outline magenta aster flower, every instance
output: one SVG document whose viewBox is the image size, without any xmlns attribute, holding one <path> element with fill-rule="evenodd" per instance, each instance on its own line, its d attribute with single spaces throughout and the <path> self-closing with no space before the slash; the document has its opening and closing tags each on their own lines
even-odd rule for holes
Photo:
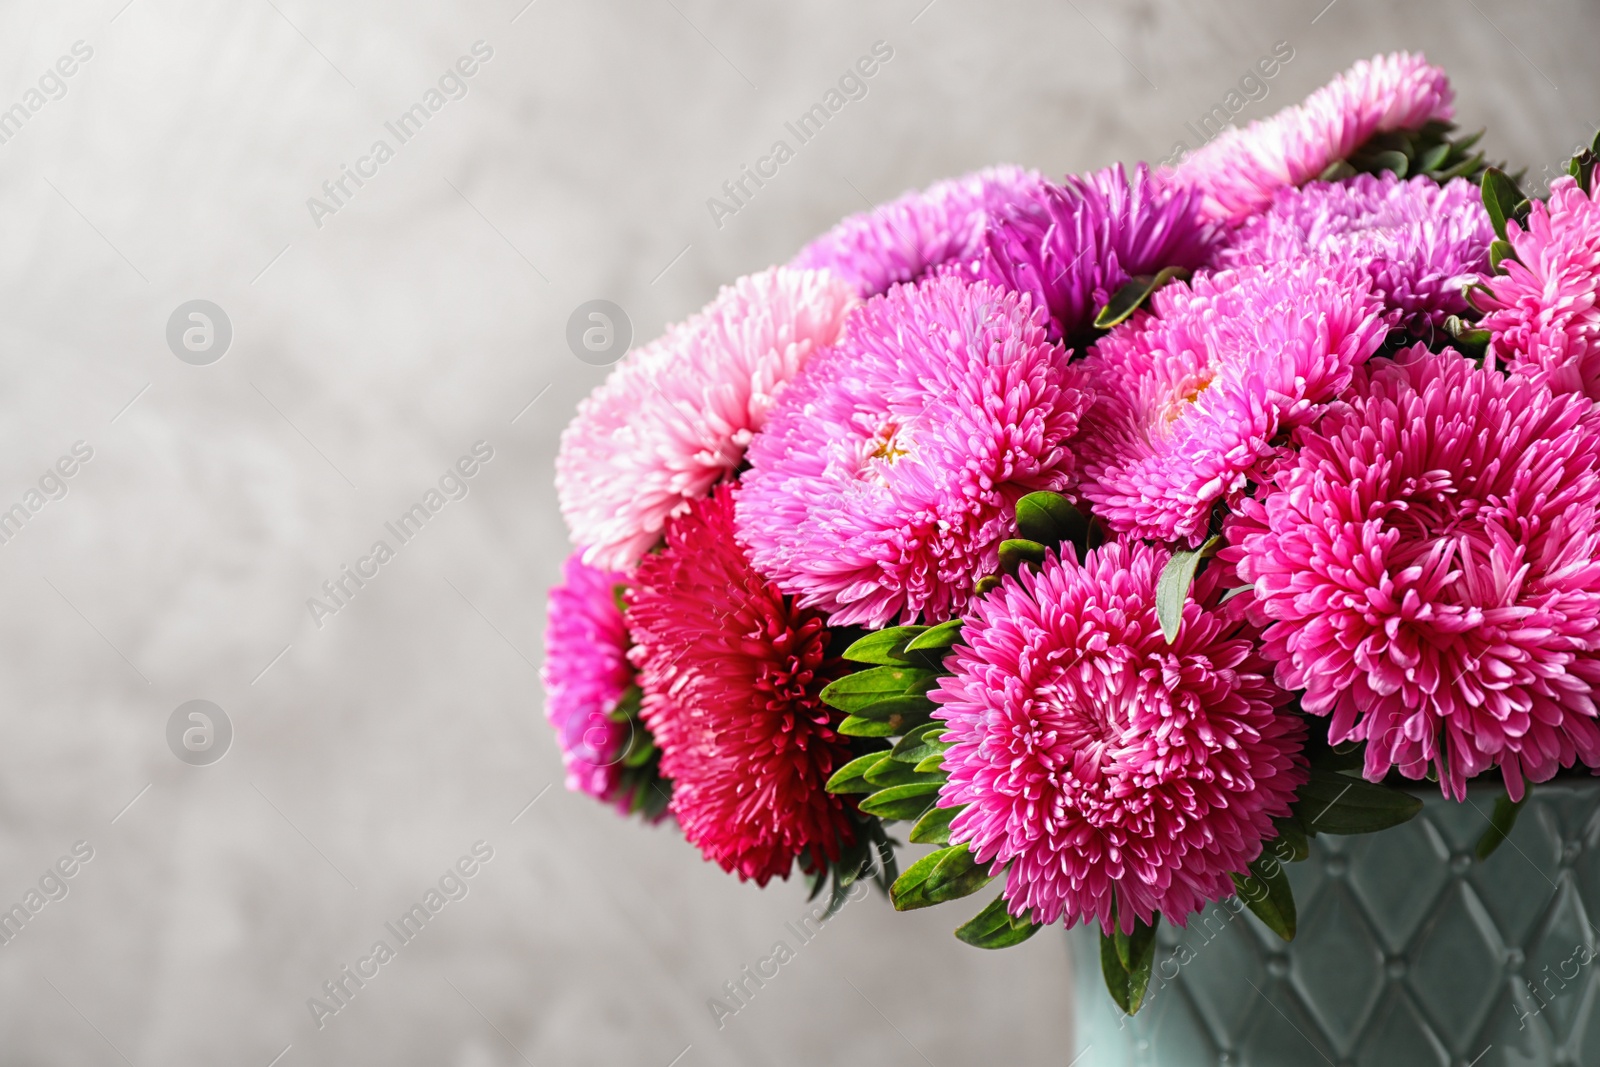
<svg viewBox="0 0 1600 1067">
<path fill-rule="evenodd" d="M 1448 121 L 1453 115 L 1453 90 L 1443 71 L 1428 64 L 1422 54 L 1394 53 L 1360 61 L 1304 100 L 1242 130 L 1232 126 L 1186 157 L 1172 174 L 1179 184 L 1197 189 L 1202 196 L 1206 217 L 1234 224 L 1266 208 L 1278 188 L 1304 184 L 1378 133 L 1419 129 L 1430 121 Z"/>
<path fill-rule="evenodd" d="M 1576 760 L 1600 766 L 1594 687 L 1600 680 L 1600 421 L 1587 400 L 1474 366 L 1452 352 L 1429 354 L 1420 344 L 1400 364 L 1378 363 L 1367 388 L 1298 435 L 1299 453 L 1278 470 L 1260 500 L 1243 500 L 1222 558 L 1234 561 L 1267 620 L 1265 654 L 1277 663 L 1277 682 L 1304 691 L 1305 710 L 1330 716 L 1329 741 L 1367 740 L 1365 775 L 1377 781 L 1393 767 L 1418 780 L 1434 765 L 1446 793 L 1463 799 L 1466 779 L 1498 764 L 1511 797 L 1521 797 L 1524 777 L 1540 782 Z"/>
<path fill-rule="evenodd" d="M 1360 265 L 1372 280 L 1372 287 L 1390 309 L 1392 323 L 1429 339 L 1446 317 L 1468 311 L 1462 289 L 1488 268 L 1488 246 L 1496 238 L 1476 184 L 1459 177 L 1442 186 L 1425 177 L 1402 180 L 1389 172 L 1382 175 L 1361 174 L 1339 184 L 1314 181 L 1301 188 L 1279 188 L 1264 213 L 1247 219 L 1229 238 L 1215 260 L 1222 267 L 1272 263 L 1313 256 Z"/>
<path fill-rule="evenodd" d="M 585 565 L 575 553 L 564 563 L 564 582 L 550 591 L 545 659 L 540 673 L 546 690 L 545 712 L 557 735 L 567 773 L 566 788 L 610 800 L 617 782 L 617 766 L 630 740 L 628 725 L 609 719 L 635 674 L 627 659 L 628 635 L 614 591 L 622 576 Z"/>
<path fill-rule="evenodd" d="M 854 840 L 853 819 L 844 802 L 824 789 L 831 772 L 852 758 L 847 740 L 833 730 L 831 710 L 818 699 L 839 661 L 827 658 L 830 635 L 818 614 L 796 608 L 752 569 L 733 537 L 734 486 L 725 484 L 668 525 L 665 548 L 642 559 L 628 597 L 628 616 L 637 644 L 632 654 L 644 693 L 642 714 L 661 750 L 661 770 L 674 784 L 671 806 L 687 838 L 724 869 L 763 885 L 772 877 L 787 877 L 797 857 L 805 870 L 816 870 Z"/>
<path fill-rule="evenodd" d="M 1382 305 L 1371 292 L 1369 278 L 1355 266 L 1304 259 L 1197 276 L 1191 285 L 1175 282 L 1153 295 L 1154 314 L 1140 314 L 1103 337 L 1085 365 L 1096 396 L 1077 447 L 1085 469 L 1081 492 L 1113 529 L 1159 540 L 1199 544 L 1207 534 L 1214 503 L 1233 500 L 1278 452 L 1280 435 L 1309 419 L 1348 385 L 1353 370 L 1380 347 L 1386 334 Z"/>
<path fill-rule="evenodd" d="M 1125 931 L 1159 913 L 1179 925 L 1208 902 L 1233 894 L 1232 872 L 1243 872 L 1275 833 L 1271 818 L 1286 815 L 1304 775 L 1304 721 L 1279 709 L 1290 697 L 1272 683 L 1238 598 L 1219 607 L 1218 566 L 1198 578 L 1175 642 L 1167 644 L 1155 612 L 1156 584 L 1170 553 L 1142 543 L 1109 543 L 1077 562 L 1069 546 L 1063 559 L 1050 555 L 1037 575 L 1026 569 L 974 603 L 949 663 L 954 669 L 930 695 L 949 726 L 940 807 L 966 806 L 951 823 L 951 843 L 967 842 L 980 863 L 1009 864 L 1004 894 L 1012 913 L 1040 923 L 1097 921 L 1110 933 L 1114 916 Z"/>
<path fill-rule="evenodd" d="M 912 191 L 895 200 L 847 218 L 802 249 L 790 265 L 798 268 L 826 269 L 848 282 L 864 297 L 880 294 L 894 284 L 918 280 L 930 269 L 947 262 L 969 258 L 981 248 L 986 220 L 1002 206 L 1029 196 L 1047 183 L 1037 173 L 1006 164 L 936 183 L 924 191 Z"/>
<path fill-rule="evenodd" d="M 1506 274 L 1487 276 L 1482 280 L 1491 292 L 1478 300 L 1488 313 L 1478 325 L 1491 331 L 1491 357 L 1515 371 L 1545 380 L 1557 391 L 1579 393 L 1600 401 L 1600 309 L 1595 298 L 1600 286 L 1600 202 L 1586 195 L 1572 178 L 1562 178 L 1552 183 L 1548 204 L 1534 200 L 1525 228 L 1508 223 L 1508 237 L 1518 257 L 1503 264 Z"/>
<path fill-rule="evenodd" d="M 1029 491 L 1066 489 L 1075 468 L 1070 443 L 1090 398 L 1062 349 L 1046 339 L 1042 313 L 1025 296 L 942 276 L 871 299 L 850 318 L 840 344 L 818 356 L 790 388 L 751 447 L 737 510 L 738 530 L 756 568 L 805 606 L 825 610 L 834 625 L 946 620 L 961 612 L 977 579 L 996 569 L 999 541 L 1015 535 L 1014 503 Z"/>
<path fill-rule="evenodd" d="M 1197 194 L 1183 187 L 1165 187 L 1153 179 L 1144 164 L 1139 164 L 1131 180 L 1120 164 L 1082 178 L 1070 176 L 1062 186 L 1038 182 L 1024 196 L 991 215 L 979 253 L 946 268 L 967 277 L 1031 295 L 1034 307 L 1047 307 L 1051 320 L 1050 339 L 1071 338 L 1085 330 L 1112 294 L 1134 275 L 1153 274 L 1167 265 L 1195 269 L 1207 260 L 1215 230 L 1199 216 Z"/>
<path fill-rule="evenodd" d="M 562 511 L 587 563 L 615 570 L 627 569 L 659 539 L 666 519 L 681 512 L 740 464 L 746 446 L 781 392 L 815 350 L 833 343 L 857 299 L 847 284 L 828 273 L 775 268 L 726 286 L 705 310 L 630 356 L 580 407 L 562 437 L 555 478 Z"/>
</svg>

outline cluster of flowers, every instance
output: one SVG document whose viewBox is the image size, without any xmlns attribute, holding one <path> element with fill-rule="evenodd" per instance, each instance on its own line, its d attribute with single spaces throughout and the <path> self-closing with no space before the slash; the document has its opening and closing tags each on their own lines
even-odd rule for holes
<svg viewBox="0 0 1600 1067">
<path fill-rule="evenodd" d="M 911 838 L 948 845 L 895 882 L 897 906 L 944 899 L 1004 874 L 987 929 L 1095 921 L 1112 938 L 1233 894 L 1272 842 L 1317 831 L 1296 805 L 1395 777 L 1436 779 L 1447 795 L 1497 770 L 1511 799 L 1564 768 L 1600 766 L 1600 205 L 1590 194 L 1591 156 L 1536 202 L 1452 139 L 1452 88 L 1420 55 L 1395 54 L 1358 63 L 1298 106 L 1228 131 L 1171 168 L 1117 167 L 1057 182 L 1013 166 L 956 178 L 846 220 L 784 265 L 734 282 L 700 313 L 630 355 L 593 394 L 563 436 L 556 477 L 563 512 L 578 548 L 551 598 L 546 709 L 564 748 L 570 786 L 660 818 L 724 868 L 763 885 L 797 864 L 817 878 L 866 841 L 883 841 L 883 821 L 917 818 Z"/>
</svg>

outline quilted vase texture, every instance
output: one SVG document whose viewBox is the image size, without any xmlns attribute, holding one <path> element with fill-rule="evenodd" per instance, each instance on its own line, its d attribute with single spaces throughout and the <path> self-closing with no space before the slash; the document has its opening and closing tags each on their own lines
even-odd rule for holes
<svg viewBox="0 0 1600 1067">
<path fill-rule="evenodd" d="M 1162 924 L 1149 994 L 1139 1015 L 1125 1020 L 1106 993 L 1100 971 L 1097 927 L 1071 930 L 1078 1002 L 1077 1067 L 1510 1067 L 1595 1067 L 1600 1059 L 1600 782 L 1566 780 L 1533 788 L 1510 838 L 1484 863 L 1472 855 L 1499 791 L 1474 788 L 1463 805 L 1430 794 L 1415 820 L 1377 835 L 1314 838 L 1309 860 L 1287 866 L 1299 913 L 1297 938 L 1284 944 L 1236 901 L 1218 903 L 1180 929 Z"/>
</svg>

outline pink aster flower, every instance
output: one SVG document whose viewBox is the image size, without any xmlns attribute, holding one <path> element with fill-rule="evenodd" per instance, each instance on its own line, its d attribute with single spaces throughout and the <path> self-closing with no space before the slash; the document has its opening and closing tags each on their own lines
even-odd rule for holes
<svg viewBox="0 0 1600 1067">
<path fill-rule="evenodd" d="M 1389 172 L 1382 175 L 1361 174 L 1339 184 L 1314 181 L 1301 188 L 1279 188 L 1264 213 L 1247 219 L 1231 236 L 1215 260 L 1222 267 L 1272 263 L 1314 255 L 1361 266 L 1372 280 L 1373 288 L 1390 310 L 1391 322 L 1430 340 L 1446 317 L 1469 310 L 1462 289 L 1488 267 L 1488 246 L 1496 238 L 1476 184 L 1458 177 L 1442 187 L 1425 176 L 1402 180 Z"/>
<path fill-rule="evenodd" d="M 854 840 L 853 817 L 844 802 L 824 789 L 832 772 L 851 758 L 848 740 L 834 731 L 831 711 L 817 696 L 838 667 L 828 656 L 830 635 L 817 613 L 795 608 L 751 567 L 733 537 L 734 486 L 726 483 L 667 525 L 665 548 L 642 559 L 628 596 L 628 617 L 637 643 L 632 654 L 644 693 L 641 713 L 661 751 L 661 772 L 674 783 L 671 807 L 688 839 L 725 869 L 763 885 L 772 877 L 787 877 L 797 857 L 805 870 L 815 870 Z"/>
<path fill-rule="evenodd" d="M 1120 164 L 1083 177 L 1069 177 L 1063 186 L 1040 182 L 1011 204 L 992 214 L 977 254 L 946 268 L 968 277 L 1032 295 L 1033 306 L 1049 309 L 1051 339 L 1071 338 L 1085 330 L 1111 295 L 1134 275 L 1153 274 L 1164 267 L 1198 268 L 1207 260 L 1215 229 L 1200 218 L 1198 196 L 1188 188 L 1163 186 L 1152 178 L 1145 164 L 1139 164 L 1131 179 Z"/>
<path fill-rule="evenodd" d="M 1199 190 L 1207 217 L 1234 224 L 1266 208 L 1277 188 L 1300 185 L 1320 175 L 1329 165 L 1348 156 L 1377 133 L 1419 129 L 1430 121 L 1448 121 L 1453 115 L 1453 90 L 1444 72 L 1416 53 L 1393 53 L 1358 62 L 1308 98 L 1246 128 L 1230 127 L 1186 157 L 1172 173 L 1178 183 Z"/>
<path fill-rule="evenodd" d="M 1600 309 L 1595 298 L 1600 286 L 1600 201 L 1586 196 L 1574 180 L 1567 176 L 1552 183 L 1548 204 L 1534 200 L 1525 229 L 1510 222 L 1507 235 L 1518 257 L 1503 264 L 1508 273 L 1486 276 L 1483 280 L 1490 292 L 1478 300 L 1488 313 L 1478 325 L 1491 331 L 1491 357 L 1520 373 L 1539 377 L 1560 392 L 1578 392 L 1600 401 Z"/>
<path fill-rule="evenodd" d="M 628 635 L 614 592 L 622 576 L 585 565 L 575 553 L 564 563 L 564 582 L 550 591 L 545 659 L 540 673 L 546 690 L 545 714 L 556 732 L 567 773 L 566 788 L 610 800 L 617 783 L 617 766 L 630 740 L 628 725 L 612 721 L 609 717 L 635 674 L 627 659 Z"/>
<path fill-rule="evenodd" d="M 790 388 L 751 447 L 737 510 L 739 536 L 757 569 L 805 606 L 823 609 L 834 625 L 946 620 L 962 611 L 978 578 L 996 569 L 998 543 L 1015 534 L 1014 502 L 1030 491 L 1066 489 L 1075 469 L 1070 443 L 1089 398 L 1061 347 L 1046 340 L 1042 313 L 1024 296 L 951 276 L 894 288 L 853 315 L 839 344 L 817 357 Z"/>
<path fill-rule="evenodd" d="M 954 670 L 930 695 L 948 727 L 940 807 L 966 806 L 951 823 L 951 843 L 967 842 L 979 863 L 1009 864 L 1004 893 L 1011 912 L 1040 923 L 1094 921 L 1110 933 L 1114 916 L 1124 930 L 1159 913 L 1179 925 L 1207 903 L 1235 892 L 1230 876 L 1256 859 L 1305 778 L 1303 720 L 1279 709 L 1290 696 L 1274 685 L 1238 599 L 1218 606 L 1220 566 L 1201 573 L 1173 644 L 1165 641 L 1155 611 L 1157 581 L 1170 553 L 1145 544 L 1113 542 L 1077 561 L 1069 546 L 1063 559 L 1050 555 L 1037 575 L 1026 569 L 974 603 L 950 663 Z"/>
<path fill-rule="evenodd" d="M 726 286 L 705 310 L 628 357 L 602 385 L 579 405 L 577 416 L 563 433 L 557 461 L 556 485 L 563 514 L 588 564 L 625 571 L 659 539 L 664 523 L 740 465 L 745 447 L 783 390 L 815 351 L 834 342 L 857 298 L 845 282 L 825 272 L 773 268 Z"/>
<path fill-rule="evenodd" d="M 1594 687 L 1600 680 L 1600 418 L 1581 396 L 1555 394 L 1540 384 L 1477 368 L 1450 351 L 1431 355 L 1419 344 L 1400 364 L 1376 363 L 1369 386 L 1298 435 L 1299 453 L 1279 470 L 1261 499 L 1242 501 L 1223 558 L 1235 562 L 1267 621 L 1264 653 L 1277 663 L 1277 682 L 1304 691 L 1305 710 L 1330 716 L 1329 741 L 1367 740 L 1365 776 L 1377 781 L 1393 767 L 1417 780 L 1434 764 L 1446 794 L 1463 799 L 1466 779 L 1498 764 L 1511 797 L 1521 797 L 1524 777 L 1541 782 L 1575 761 L 1600 764 Z"/>
<path fill-rule="evenodd" d="M 971 257 L 982 247 L 985 222 L 1000 207 L 1028 196 L 1047 183 L 1037 173 L 1006 164 L 935 183 L 926 190 L 910 192 L 893 201 L 849 217 L 802 249 L 791 263 L 797 268 L 826 269 L 850 283 L 864 298 L 883 293 L 893 284 L 916 281 L 939 264 Z"/>
<path fill-rule="evenodd" d="M 1081 491 L 1112 529 L 1161 540 L 1199 544 L 1207 535 L 1214 503 L 1234 500 L 1278 452 L 1281 435 L 1310 419 L 1350 383 L 1352 371 L 1380 347 L 1387 333 L 1382 308 L 1365 273 L 1353 266 L 1303 259 L 1196 276 L 1191 285 L 1176 281 L 1153 295 L 1154 314 L 1141 313 L 1103 337 L 1085 365 L 1096 396 L 1077 447 L 1085 469 Z"/>
</svg>

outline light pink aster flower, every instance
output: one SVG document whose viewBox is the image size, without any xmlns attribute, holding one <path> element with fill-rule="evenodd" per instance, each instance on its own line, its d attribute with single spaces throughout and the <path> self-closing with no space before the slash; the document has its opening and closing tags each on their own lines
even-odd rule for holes
<svg viewBox="0 0 1600 1067">
<path fill-rule="evenodd" d="M 926 190 L 909 192 L 893 201 L 848 217 L 802 249 L 790 265 L 799 268 L 828 270 L 852 284 L 864 298 L 880 294 L 894 284 L 916 281 L 939 264 L 971 258 L 982 248 L 986 221 L 1005 205 L 1028 197 L 1047 182 L 1035 172 L 1004 164 L 933 184 Z"/>
<path fill-rule="evenodd" d="M 1367 740 L 1365 776 L 1377 781 L 1393 767 L 1418 780 L 1434 765 L 1446 793 L 1462 799 L 1467 779 L 1498 764 L 1511 797 L 1521 797 L 1524 778 L 1542 782 L 1576 761 L 1600 766 L 1594 687 L 1600 680 L 1600 418 L 1586 399 L 1476 367 L 1450 350 L 1436 356 L 1418 345 L 1401 364 L 1375 363 L 1369 386 L 1297 435 L 1298 453 L 1229 524 L 1223 560 L 1233 560 L 1267 621 L 1264 654 L 1276 662 L 1278 683 L 1305 692 L 1304 709 L 1331 717 L 1329 741 Z"/>
<path fill-rule="evenodd" d="M 1600 309 L 1595 298 L 1600 286 L 1600 201 L 1586 196 L 1574 180 L 1567 176 L 1552 183 L 1548 204 L 1534 200 L 1525 228 L 1508 223 L 1508 237 L 1518 257 L 1503 264 L 1508 273 L 1483 278 L 1490 292 L 1477 300 L 1487 313 L 1479 325 L 1491 332 L 1492 359 L 1520 373 L 1538 377 L 1559 391 L 1580 393 L 1600 401 Z"/>
<path fill-rule="evenodd" d="M 780 393 L 816 350 L 834 343 L 846 318 L 859 301 L 847 283 L 826 272 L 774 268 L 726 286 L 705 310 L 630 356 L 580 407 L 563 434 L 556 464 L 556 485 L 563 514 L 586 562 L 614 570 L 626 570 L 660 538 L 664 523 L 738 467 L 751 436 L 760 429 Z"/>
<path fill-rule="evenodd" d="M 1419 129 L 1430 121 L 1448 121 L 1453 115 L 1453 90 L 1444 72 L 1416 53 L 1393 53 L 1358 62 L 1306 99 L 1244 129 L 1230 127 L 1186 157 L 1172 173 L 1177 183 L 1200 190 L 1207 217 L 1233 224 L 1266 208 L 1277 188 L 1300 185 L 1320 175 L 1331 163 L 1345 158 L 1377 133 Z"/>
<path fill-rule="evenodd" d="M 951 822 L 951 843 L 968 842 L 977 861 L 1009 866 L 1004 893 L 1011 912 L 1041 923 L 1097 921 L 1110 933 L 1114 917 L 1125 931 L 1159 913 L 1180 926 L 1206 903 L 1235 893 L 1230 874 L 1244 871 L 1276 832 L 1270 819 L 1288 814 L 1296 790 L 1304 780 L 1304 721 L 1281 708 L 1290 697 L 1270 681 L 1271 665 L 1257 653 L 1258 635 L 1244 620 L 1241 597 L 1219 606 L 1221 566 L 1202 572 L 1185 607 L 1180 632 L 1170 645 L 1161 632 L 1155 609 L 1157 581 L 1170 553 L 1144 543 L 1111 543 L 1089 553 L 1083 563 L 1050 555 L 1037 575 L 1026 568 L 972 605 L 950 663 L 953 670 L 930 695 L 949 727 L 943 764 L 950 774 L 937 802 L 943 807 L 967 806 Z"/>
<path fill-rule="evenodd" d="M 1214 503 L 1235 498 L 1278 451 L 1281 435 L 1310 418 L 1350 383 L 1352 371 L 1381 346 L 1386 334 L 1382 305 L 1371 292 L 1369 278 L 1357 267 L 1303 259 L 1196 276 L 1191 285 L 1176 281 L 1153 295 L 1154 314 L 1141 314 L 1104 336 L 1085 365 L 1097 397 L 1077 444 L 1085 475 L 1080 490 L 1113 529 L 1165 541 L 1201 542 L 1207 535 Z"/>
<path fill-rule="evenodd" d="M 564 564 L 564 582 L 550 591 L 545 659 L 540 673 L 546 690 L 545 712 L 557 735 L 567 773 L 566 788 L 610 800 L 617 782 L 617 766 L 629 741 L 629 726 L 609 719 L 635 674 L 627 659 L 628 635 L 614 589 L 624 577 L 585 565 L 575 552 Z"/>
<path fill-rule="evenodd" d="M 996 569 L 998 544 L 1015 532 L 1014 502 L 1029 491 L 1066 489 L 1075 467 L 1070 443 L 1089 398 L 1062 348 L 1046 340 L 1043 310 L 1032 307 L 1025 296 L 953 277 L 938 277 L 873 298 L 850 318 L 841 342 L 815 359 L 791 386 L 750 448 L 737 509 L 738 534 L 757 569 L 806 606 L 826 611 L 833 625 L 945 620 L 961 612 L 978 578 Z"/>
<path fill-rule="evenodd" d="M 1276 191 L 1266 212 L 1249 218 L 1231 235 L 1215 262 L 1224 267 L 1271 263 L 1310 256 L 1359 265 L 1372 280 L 1373 288 L 1389 308 L 1392 325 L 1405 327 L 1419 338 L 1431 339 L 1446 317 L 1469 310 L 1462 289 L 1488 268 L 1488 246 L 1496 238 L 1476 184 L 1458 177 L 1442 186 L 1425 176 L 1402 180 L 1389 172 L 1381 175 L 1360 174 L 1338 184 L 1314 181 L 1301 188 L 1285 187 Z"/>
</svg>

